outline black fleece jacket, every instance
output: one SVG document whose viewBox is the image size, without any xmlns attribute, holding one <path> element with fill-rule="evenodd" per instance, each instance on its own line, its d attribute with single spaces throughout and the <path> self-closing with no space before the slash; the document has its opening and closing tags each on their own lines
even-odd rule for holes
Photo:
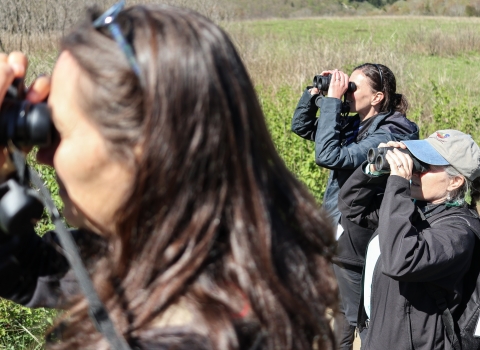
<svg viewBox="0 0 480 350">
<path fill-rule="evenodd" d="M 469 268 L 475 244 L 475 232 L 480 232 L 480 222 L 477 215 L 466 207 L 448 207 L 443 204 L 426 206 L 422 204 L 416 205 L 410 197 L 410 186 L 408 181 L 398 176 L 387 176 L 386 189 L 383 198 L 379 197 L 378 192 L 374 183 L 386 180 L 365 174 L 361 166 L 347 181 L 340 195 L 342 215 L 352 223 L 343 234 L 353 235 L 357 232 L 353 225 L 371 229 L 378 226 L 367 248 L 367 263 L 371 249 L 376 242 L 380 250 L 379 257 L 372 257 L 374 269 L 369 269 L 367 265 L 364 271 L 373 271 L 371 276 L 364 272 L 364 281 L 371 280 L 371 285 L 363 284 L 363 297 L 367 288 L 371 288 L 370 298 L 366 301 L 362 296 L 359 321 L 360 328 L 366 326 L 366 315 L 364 307 L 366 303 L 370 305 L 370 317 L 367 337 L 362 345 L 362 349 L 370 350 L 399 349 L 431 350 L 450 349 L 450 342 L 445 332 L 441 314 L 434 299 L 429 292 L 430 285 L 445 292 L 449 309 L 454 313 L 461 302 L 465 274 Z"/>
</svg>

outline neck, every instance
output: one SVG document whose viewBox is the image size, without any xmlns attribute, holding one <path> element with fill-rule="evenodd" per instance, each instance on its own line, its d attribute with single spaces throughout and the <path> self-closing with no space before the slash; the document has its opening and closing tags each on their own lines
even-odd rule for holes
<svg viewBox="0 0 480 350">
<path fill-rule="evenodd" d="M 359 114 L 360 118 L 360 121 L 363 122 L 363 121 L 368 119 L 378 114 L 379 113 L 370 113 L 366 115 Z"/>
<path fill-rule="evenodd" d="M 363 121 L 368 119 L 380 113 L 379 112 L 377 109 L 376 109 L 372 107 L 368 113 L 366 114 L 358 113 L 360 117 L 360 121 Z"/>
</svg>

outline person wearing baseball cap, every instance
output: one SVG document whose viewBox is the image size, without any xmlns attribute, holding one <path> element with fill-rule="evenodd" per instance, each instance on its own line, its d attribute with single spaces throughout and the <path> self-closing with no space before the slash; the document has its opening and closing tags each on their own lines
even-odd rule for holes
<svg viewBox="0 0 480 350">
<path fill-rule="evenodd" d="M 362 295 L 358 324 L 360 332 L 364 326 L 369 328 L 361 348 L 366 350 L 387 349 L 451 349 L 454 336 L 449 332 L 437 302 L 430 289 L 432 285 L 445 297 L 447 310 L 455 311 L 462 304 L 464 277 L 470 266 L 475 244 L 475 236 L 480 234 L 480 222 L 475 205 L 480 191 L 480 148 L 470 135 L 457 130 L 438 130 L 423 140 L 391 142 L 377 146 L 395 148 L 386 152 L 385 158 L 391 168 L 388 174 L 377 172 L 374 165 L 365 163 L 347 180 L 339 195 L 339 208 L 342 214 L 341 222 L 354 242 L 358 233 L 370 230 L 371 234 L 367 248 Z M 421 167 L 413 165 L 421 163 Z"/>
</svg>

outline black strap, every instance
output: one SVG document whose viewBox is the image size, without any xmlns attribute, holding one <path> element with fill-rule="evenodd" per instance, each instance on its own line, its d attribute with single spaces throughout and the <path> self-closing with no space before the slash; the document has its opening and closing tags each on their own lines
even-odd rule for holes
<svg viewBox="0 0 480 350">
<path fill-rule="evenodd" d="M 449 308 L 448 307 L 446 299 L 445 294 L 440 288 L 435 286 L 431 284 L 427 284 L 426 286 L 429 294 L 434 297 L 436 302 L 437 306 L 442 313 L 441 317 L 448 337 L 450 339 L 453 349 L 457 350 L 461 350 L 461 345 L 457 337 L 455 330 L 455 323 L 453 317 Z"/>
<path fill-rule="evenodd" d="M 93 283 L 81 259 L 78 249 L 70 232 L 66 227 L 61 218 L 60 214 L 51 197 L 50 193 L 44 185 L 42 180 L 35 170 L 26 166 L 25 158 L 20 151 L 15 148 L 11 152 L 13 162 L 16 167 L 22 185 L 26 185 L 29 180 L 38 188 L 43 198 L 46 207 L 55 225 L 60 243 L 65 252 L 66 257 L 75 274 L 81 288 L 89 304 L 89 315 L 98 331 L 103 334 L 113 350 L 131 350 L 125 339 L 117 333 L 111 320 L 104 306 L 94 288 Z"/>
<path fill-rule="evenodd" d="M 406 299 L 405 311 L 406 309 L 407 317 L 407 324 L 406 326 L 408 331 L 409 339 L 408 350 L 414 350 L 413 337 L 412 327 L 411 316 L 411 305 L 409 301 L 407 300 Z"/>
</svg>

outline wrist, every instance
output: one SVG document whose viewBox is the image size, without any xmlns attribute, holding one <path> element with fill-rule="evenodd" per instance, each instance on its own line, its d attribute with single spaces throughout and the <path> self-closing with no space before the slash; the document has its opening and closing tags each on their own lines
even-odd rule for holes
<svg viewBox="0 0 480 350">
<path fill-rule="evenodd" d="M 326 97 L 333 99 L 335 99 L 341 101 L 341 97 L 339 97 L 327 95 Z"/>
</svg>

